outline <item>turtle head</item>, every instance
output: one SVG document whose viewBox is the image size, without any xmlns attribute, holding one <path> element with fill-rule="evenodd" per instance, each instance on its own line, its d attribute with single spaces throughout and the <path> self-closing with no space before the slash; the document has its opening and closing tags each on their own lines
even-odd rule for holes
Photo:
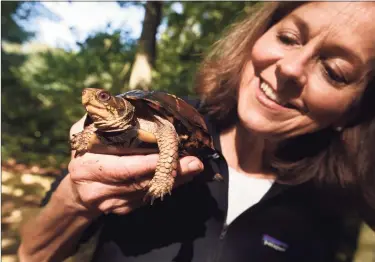
<svg viewBox="0 0 375 262">
<path fill-rule="evenodd" d="M 82 93 L 82 103 L 86 110 L 88 115 L 91 119 L 98 130 L 103 131 L 110 132 L 121 131 L 129 128 L 131 123 L 133 119 L 135 109 L 133 105 L 125 99 L 111 95 L 109 92 L 103 89 L 91 88 L 85 88 Z"/>
</svg>

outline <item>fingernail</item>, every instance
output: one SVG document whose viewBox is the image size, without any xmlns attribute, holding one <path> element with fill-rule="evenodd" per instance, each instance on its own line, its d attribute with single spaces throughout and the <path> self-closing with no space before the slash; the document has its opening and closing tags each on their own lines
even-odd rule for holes
<svg viewBox="0 0 375 262">
<path fill-rule="evenodd" d="M 194 160 L 188 164 L 189 171 L 199 171 L 203 169 L 203 165 L 200 161 Z"/>
</svg>

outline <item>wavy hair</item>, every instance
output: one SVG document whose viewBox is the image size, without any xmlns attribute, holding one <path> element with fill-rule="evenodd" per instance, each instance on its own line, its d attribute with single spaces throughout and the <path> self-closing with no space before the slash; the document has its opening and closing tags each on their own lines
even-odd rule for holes
<svg viewBox="0 0 375 262">
<path fill-rule="evenodd" d="M 356 104 L 351 123 L 344 127 L 343 132 L 337 132 L 331 127 L 309 134 L 303 135 L 289 139 L 281 143 L 273 154 L 264 157 L 265 167 L 272 169 L 277 174 L 279 183 L 299 184 L 314 179 L 320 184 L 330 185 L 334 188 L 338 188 L 340 192 L 350 192 L 358 196 L 363 197 L 375 208 L 375 172 L 374 168 L 375 144 L 375 110 L 373 104 L 375 100 L 375 82 L 368 77 L 368 85 L 361 99 Z M 232 126 L 237 122 L 237 96 L 240 80 L 244 67 L 250 56 L 251 50 L 255 42 L 263 33 L 304 2 L 269 2 L 263 4 L 259 10 L 249 17 L 229 28 L 225 35 L 213 47 L 202 63 L 196 79 L 196 90 L 202 101 L 201 111 L 209 116 L 219 129 L 223 130 Z"/>
</svg>

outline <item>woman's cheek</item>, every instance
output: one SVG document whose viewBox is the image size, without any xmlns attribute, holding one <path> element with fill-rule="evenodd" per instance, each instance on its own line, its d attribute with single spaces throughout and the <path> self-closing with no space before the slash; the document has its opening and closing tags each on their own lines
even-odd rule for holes
<svg viewBox="0 0 375 262">
<path fill-rule="evenodd" d="M 252 50 L 251 54 L 251 58 L 256 68 L 265 68 L 275 63 L 285 55 L 284 51 L 286 51 L 281 48 L 280 47 L 275 40 L 276 39 L 268 39 L 271 38 L 266 35 L 265 35 L 259 39 L 255 44 Z"/>
<path fill-rule="evenodd" d="M 346 113 L 352 102 L 352 97 L 346 94 L 342 94 L 338 92 L 326 92 L 319 90 L 314 92 L 310 91 L 305 93 L 305 101 L 307 104 L 310 111 L 310 116 L 317 121 L 322 123 L 329 124 L 334 123 L 340 119 Z"/>
</svg>

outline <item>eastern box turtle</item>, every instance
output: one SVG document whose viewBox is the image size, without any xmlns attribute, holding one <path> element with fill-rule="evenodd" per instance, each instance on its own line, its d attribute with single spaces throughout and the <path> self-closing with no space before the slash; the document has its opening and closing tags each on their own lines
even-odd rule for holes
<svg viewBox="0 0 375 262">
<path fill-rule="evenodd" d="M 202 115 L 192 106 L 183 100 L 173 95 L 164 92 L 133 90 L 117 96 L 113 96 L 109 92 L 102 89 L 87 88 L 82 91 L 82 103 L 87 112 L 84 130 L 74 135 L 71 141 L 72 150 L 76 150 L 76 154 L 82 154 L 90 150 L 94 144 L 99 144 L 118 147 L 137 148 L 147 145 L 157 145 L 159 156 L 155 173 L 148 186 L 146 198 L 150 197 L 152 203 L 155 198 L 162 198 L 166 194 L 171 192 L 174 183 L 179 157 L 190 155 L 196 156 L 202 160 L 206 157 L 219 157 L 218 153 L 214 148 L 212 138 L 209 134 Z M 215 174 L 213 178 L 218 180 L 222 179 L 219 174 Z"/>
</svg>

